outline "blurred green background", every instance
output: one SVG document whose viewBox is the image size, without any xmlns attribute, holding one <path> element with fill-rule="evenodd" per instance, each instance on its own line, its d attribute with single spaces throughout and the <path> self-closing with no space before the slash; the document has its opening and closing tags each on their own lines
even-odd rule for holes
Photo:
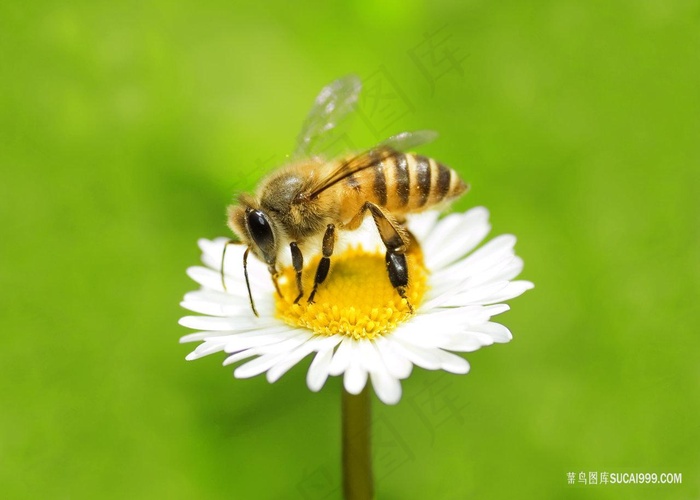
<svg viewBox="0 0 700 500">
<path fill-rule="evenodd" d="M 0 497 L 6 498 L 337 498 L 339 494 L 339 379 L 332 379 L 320 394 L 309 393 L 304 382 L 307 361 L 271 386 L 264 379 L 234 380 L 221 355 L 189 363 L 183 358 L 194 345 L 178 345 L 181 295 L 195 287 L 184 271 L 199 260 L 196 238 L 227 235 L 223 210 L 236 191 L 249 189 L 292 150 L 301 123 L 320 87 L 340 76 L 357 72 L 366 82 L 359 116 L 345 138 L 362 148 L 403 129 L 438 129 L 442 139 L 422 150 L 457 168 L 473 187 L 455 208 L 489 207 L 495 233 L 515 233 L 534 290 L 511 302 L 513 310 L 498 318 L 514 331 L 514 341 L 467 355 L 473 371 L 463 378 L 418 370 L 404 384 L 404 398 L 395 408 L 375 403 L 375 464 L 378 498 L 697 498 L 700 494 L 700 337 L 697 326 L 700 273 L 700 138 L 700 6 L 691 1 L 561 2 L 350 2 L 336 5 L 204 0 L 196 2 L 8 2 L 0 7 L 1 317 Z M 568 485 L 567 472 L 682 472 L 682 485 Z"/>
</svg>

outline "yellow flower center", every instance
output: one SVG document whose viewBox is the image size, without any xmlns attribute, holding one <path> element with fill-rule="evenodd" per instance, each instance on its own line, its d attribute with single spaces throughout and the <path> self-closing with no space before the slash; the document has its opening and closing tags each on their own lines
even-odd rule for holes
<svg viewBox="0 0 700 500">
<path fill-rule="evenodd" d="M 359 246 L 348 248 L 344 253 L 331 257 L 331 269 L 325 281 L 319 286 L 313 303 L 308 303 L 308 296 L 313 287 L 313 281 L 320 256 L 313 259 L 305 268 L 303 274 L 303 284 L 305 295 L 297 304 L 292 303 L 298 294 L 294 271 L 291 266 L 282 269 L 279 284 L 283 297 L 276 296 L 276 316 L 289 325 L 307 328 L 319 335 L 331 336 L 338 333 L 358 339 L 372 339 L 390 331 L 413 315 L 406 299 L 402 299 L 390 283 L 383 254 L 367 251 Z M 415 310 L 420 304 L 427 289 L 428 272 L 424 265 L 422 255 L 417 244 L 412 244 L 411 251 L 406 254 L 409 273 L 409 284 L 406 290 L 406 297 Z"/>
</svg>

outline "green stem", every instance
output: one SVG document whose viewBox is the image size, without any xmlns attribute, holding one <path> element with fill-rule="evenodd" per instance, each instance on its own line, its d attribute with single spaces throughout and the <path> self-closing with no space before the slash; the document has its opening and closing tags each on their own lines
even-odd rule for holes
<svg viewBox="0 0 700 500">
<path fill-rule="evenodd" d="M 369 500 L 374 498 L 371 453 L 371 411 L 370 384 L 368 383 L 359 395 L 352 395 L 343 388 L 342 393 L 342 447 L 343 483 L 344 499 L 349 500 Z"/>
</svg>

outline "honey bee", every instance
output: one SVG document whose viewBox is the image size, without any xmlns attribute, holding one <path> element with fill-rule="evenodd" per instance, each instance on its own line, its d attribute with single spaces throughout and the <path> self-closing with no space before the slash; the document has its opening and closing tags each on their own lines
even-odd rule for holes
<svg viewBox="0 0 700 500">
<path fill-rule="evenodd" d="M 244 272 L 252 310 L 257 317 L 247 272 L 247 261 L 250 251 L 266 265 L 279 295 L 277 264 L 283 252 L 290 252 L 298 291 L 295 304 L 303 298 L 302 274 L 305 251 L 321 242 L 322 257 L 317 265 L 313 287 L 307 301 L 313 302 L 319 287 L 327 278 L 338 231 L 352 231 L 359 227 L 367 214 L 371 215 L 386 249 L 385 260 L 389 280 L 401 298 L 405 299 L 410 276 L 405 254 L 411 243 L 411 236 L 404 224 L 406 215 L 423 211 L 453 200 L 469 189 L 454 170 L 432 159 L 413 153 L 405 153 L 408 149 L 434 140 L 438 134 L 431 131 L 406 132 L 393 136 L 368 151 L 329 160 L 311 155 L 314 145 L 353 110 L 361 90 L 360 79 L 355 76 L 348 76 L 333 82 L 322 89 L 305 121 L 297 142 L 296 160 L 270 174 L 261 181 L 254 195 L 243 194 L 238 197 L 238 204 L 228 207 L 228 225 L 246 247 L 243 257 Z"/>
</svg>

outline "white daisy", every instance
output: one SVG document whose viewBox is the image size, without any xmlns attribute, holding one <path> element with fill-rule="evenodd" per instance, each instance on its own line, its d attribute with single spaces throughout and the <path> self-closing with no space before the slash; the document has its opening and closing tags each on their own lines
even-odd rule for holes
<svg viewBox="0 0 700 500">
<path fill-rule="evenodd" d="M 396 404 L 401 398 L 401 380 L 409 376 L 414 365 L 430 370 L 440 369 L 457 374 L 467 373 L 470 367 L 465 359 L 451 352 L 470 352 L 491 344 L 507 342 L 513 337 L 507 327 L 489 320 L 510 308 L 502 302 L 518 296 L 534 286 L 528 281 L 512 281 L 522 270 L 523 262 L 514 252 L 515 237 L 511 235 L 498 236 L 476 250 L 489 231 L 488 210 L 478 206 L 463 214 L 454 213 L 438 220 L 438 212 L 428 212 L 409 219 L 408 227 L 421 245 L 412 245 L 408 257 L 410 280 L 407 295 L 414 308 L 413 313 L 390 285 L 386 272 L 383 248 L 374 228 L 344 234 L 333 255 L 330 274 L 318 290 L 314 303 L 291 304 L 297 293 L 292 268 L 285 268 L 279 281 L 283 297 L 276 294 L 266 266 L 253 258 L 247 262 L 253 297 L 260 316 L 256 317 L 251 310 L 242 267 L 242 255 L 245 249 L 240 245 L 228 246 L 225 265 L 226 291 L 222 285 L 220 266 L 226 238 L 199 241 L 204 266 L 188 268 L 188 275 L 202 287 L 185 295 L 181 306 L 200 315 L 182 317 L 180 325 L 201 331 L 182 337 L 181 342 L 204 341 L 185 359 L 192 360 L 221 351 L 226 352 L 225 366 L 253 357 L 233 370 L 236 378 L 247 378 L 266 373 L 267 380 L 272 383 L 307 356 L 314 355 L 307 374 L 307 386 L 313 391 L 320 391 L 329 376 L 343 375 L 345 389 L 352 394 L 359 394 L 370 379 L 379 399 L 388 404 Z M 317 258 L 304 268 L 305 289 L 310 291 Z"/>
</svg>

